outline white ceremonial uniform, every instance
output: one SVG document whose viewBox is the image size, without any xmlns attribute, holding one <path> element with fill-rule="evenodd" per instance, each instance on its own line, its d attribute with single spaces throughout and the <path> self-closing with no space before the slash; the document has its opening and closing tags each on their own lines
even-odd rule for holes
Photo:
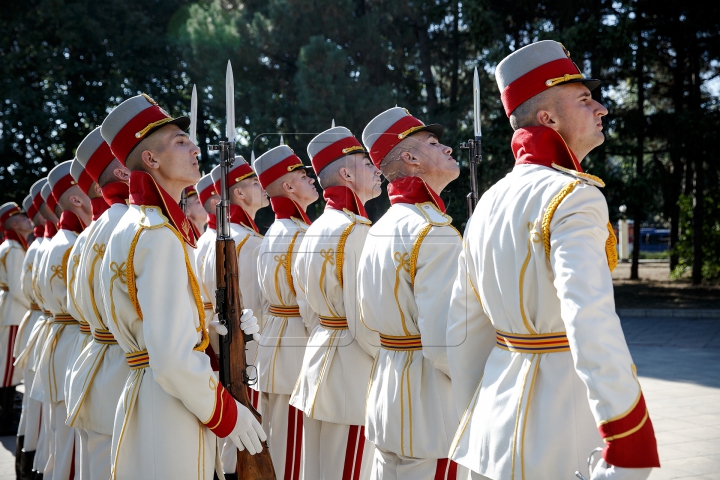
<svg viewBox="0 0 720 480">
<path fill-rule="evenodd" d="M 103 213 L 89 230 L 88 239 L 79 259 L 78 273 L 74 287 L 80 309 L 86 313 L 85 318 L 90 325 L 92 336 L 89 347 L 84 350 L 72 367 L 68 396 L 68 425 L 87 431 L 90 476 L 92 480 L 102 480 L 110 477 L 110 458 L 115 411 L 129 371 L 124 353 L 108 329 L 109 318 L 104 303 L 104 295 L 108 294 L 102 290 L 100 269 L 108 241 L 113 230 L 129 207 L 124 203 L 116 203 Z"/>
<path fill-rule="evenodd" d="M 204 351 L 207 343 L 200 290 L 191 262 L 192 252 L 158 207 L 131 205 L 118 223 L 108 242 L 100 272 L 105 307 L 110 329 L 131 366 L 116 412 L 111 449 L 111 478 L 128 479 L 154 478 L 193 479 L 212 479 L 217 450 L 217 437 L 204 425 L 225 408 L 217 401 L 222 391 L 210 366 L 210 361 Z"/>
<path fill-rule="evenodd" d="M 613 233 L 609 228 L 607 204 L 591 177 L 589 181 L 542 165 L 519 165 L 483 195 L 469 223 L 454 289 L 448 336 L 450 369 L 457 402 L 466 408 L 451 449 L 452 459 L 492 479 L 550 479 L 571 478 L 575 470 L 586 471 L 589 452 L 603 444 L 597 425 L 621 418 L 642 400 L 639 384 L 615 309 L 609 261 L 617 260 Z"/>
<path fill-rule="evenodd" d="M 49 324 L 48 331 L 36 371 L 32 395 L 35 396 L 36 385 L 40 384 L 43 401 L 48 402 L 50 406 L 50 442 L 49 461 L 54 479 L 68 479 L 74 463 L 73 450 L 75 446 L 74 429 L 66 425 L 67 413 L 64 388 L 65 376 L 72 347 L 79 333 L 79 323 L 67 311 L 67 273 L 71 250 L 77 239 L 78 233 L 61 228 L 49 243 L 40 267 L 40 277 L 45 279 L 44 285 L 40 286 L 46 309 L 52 314 Z"/>
<path fill-rule="evenodd" d="M 358 285 L 362 319 L 367 327 L 380 333 L 382 346 L 376 358 L 368 388 L 366 408 L 366 436 L 376 446 L 375 467 L 379 479 L 409 479 L 432 478 L 437 472 L 455 467 L 447 459 L 450 443 L 458 423 L 458 417 L 452 395 L 448 371 L 445 335 L 452 283 L 456 274 L 456 260 L 461 250 L 461 236 L 451 225 L 451 218 L 430 202 L 416 204 L 395 203 L 381 219 L 371 228 L 361 256 Z"/>
<path fill-rule="evenodd" d="M 32 336 L 37 334 L 36 326 L 42 315 L 33 287 L 33 265 L 36 259 L 36 255 L 45 239 L 44 237 L 39 237 L 29 246 L 24 259 L 22 269 L 22 291 L 30 305 L 28 310 L 19 327 L 17 336 L 20 340 L 16 341 L 14 355 L 16 359 L 15 367 L 22 370 L 23 380 L 27 393 L 23 396 L 23 407 L 20 434 L 25 436 L 23 449 L 27 452 L 35 451 L 37 447 L 41 416 L 41 403 L 29 397 L 29 391 L 34 379 L 34 372 L 31 368 L 26 355 L 21 358 L 22 353 L 27 347 Z"/>
<path fill-rule="evenodd" d="M 207 325 L 214 318 L 214 305 L 215 301 L 214 294 L 214 290 L 208 288 L 205 282 L 206 274 L 205 276 L 206 261 L 208 250 L 214 246 L 216 238 L 216 230 L 211 228 L 208 224 L 206 229 L 197 241 L 197 247 L 195 251 L 195 257 L 194 268 L 197 273 L 198 279 L 201 283 L 201 295 L 203 302 L 206 317 L 205 318 Z"/>
<path fill-rule="evenodd" d="M 0 306 L 0 372 L 3 376 L 0 380 L 0 387 L 11 387 L 17 385 L 22 377 L 22 369 L 15 369 L 13 357 L 18 328 L 29 307 L 29 303 L 22 291 L 22 283 L 21 278 L 23 263 L 25 255 L 25 248 L 18 241 L 7 238 L 0 245 Z"/>
<path fill-rule="evenodd" d="M 297 381 L 309 332 L 319 323 L 317 316 L 296 292 L 292 269 L 293 259 L 308 227 L 304 221 L 294 217 L 276 220 L 267 231 L 258 251 L 258 270 L 261 291 L 270 306 L 262 330 L 255 364 L 258 372 L 258 389 L 266 394 L 263 399 L 263 427 L 268 435 L 268 440 L 275 470 L 278 475 L 294 479 L 299 478 L 300 457 L 302 450 L 302 412 L 289 405 L 290 396 Z"/>
<path fill-rule="evenodd" d="M 79 266 L 81 253 L 85 246 L 91 229 L 95 222 L 93 221 L 78 237 L 70 252 L 66 270 L 67 286 L 67 311 L 73 318 L 79 322 L 79 332 L 76 337 L 68 355 L 64 386 L 65 405 L 67 409 L 73 366 L 91 340 L 91 329 L 86 319 L 89 313 L 81 308 L 76 288 L 79 277 Z M 87 431 L 81 428 L 74 428 L 75 434 L 75 446 L 74 453 L 75 469 L 78 480 L 90 479 Z"/>
<path fill-rule="evenodd" d="M 43 242 L 38 246 L 32 268 L 32 289 L 41 311 L 29 338 L 27 345 L 18 358 L 16 362 L 24 362 L 24 367 L 33 372 L 33 382 L 26 386 L 26 395 L 35 401 L 41 404 L 40 425 L 35 456 L 32 469 L 44 474 L 50 455 L 50 404 L 45 398 L 41 382 L 37 381 L 37 370 L 48 333 L 51 325 L 49 322 L 52 318 L 52 314 L 46 309 L 43 294 L 46 284 L 46 280 L 42 273 L 41 267 L 45 261 L 50 243 L 52 239 L 44 236 Z M 46 232 L 49 227 L 49 222 L 46 222 Z"/>
<path fill-rule="evenodd" d="M 371 223 L 368 219 L 346 209 L 342 211 L 326 207 L 325 211 L 308 229 L 299 248 L 294 265 L 296 286 L 321 321 L 311 332 L 305 352 L 301 373 L 289 403 L 317 421 L 304 423 L 302 469 L 304 479 L 370 479 L 375 446 L 366 440 L 364 432 L 365 416 L 365 396 L 374 358 L 378 350 L 379 339 L 376 333 L 369 330 L 361 323 L 357 301 L 357 279 L 358 263 Z"/>
<path fill-rule="evenodd" d="M 251 228 L 242 224 L 230 223 L 231 235 L 236 245 L 239 279 L 239 290 L 240 300 L 243 308 L 252 310 L 262 331 L 268 304 L 260 291 L 260 285 L 258 279 L 257 264 L 258 252 L 263 236 Z M 203 284 L 209 292 L 214 292 L 210 298 L 213 312 L 215 308 L 216 272 L 216 234 L 213 229 L 213 237 L 207 248 L 204 257 L 204 264 L 201 270 Z M 223 469 L 226 474 L 236 472 L 237 448 L 230 440 L 223 441 L 223 452 L 222 457 Z M 246 346 L 246 361 L 248 365 L 254 364 L 257 354 L 257 342 L 248 342 Z M 260 395 L 258 390 L 249 387 L 248 392 L 252 404 L 261 414 Z M 217 314 L 213 314 L 206 322 L 217 319 Z"/>
</svg>

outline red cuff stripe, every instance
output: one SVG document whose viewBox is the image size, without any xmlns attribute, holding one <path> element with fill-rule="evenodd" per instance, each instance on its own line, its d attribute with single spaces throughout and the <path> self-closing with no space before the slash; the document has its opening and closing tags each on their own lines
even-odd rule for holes
<svg viewBox="0 0 720 480">
<path fill-rule="evenodd" d="M 226 389 L 219 382 L 216 389 L 215 408 L 211 417 L 208 421 L 204 423 L 215 435 L 221 438 L 225 438 L 231 433 L 235 426 L 237 421 L 237 407 L 234 399 Z"/>
<path fill-rule="evenodd" d="M 656 440 L 653 428 L 642 393 L 634 408 L 625 416 L 599 426 L 599 432 L 607 445 L 603 452 L 603 457 L 607 463 L 624 468 L 648 468 L 660 466 Z"/>
</svg>

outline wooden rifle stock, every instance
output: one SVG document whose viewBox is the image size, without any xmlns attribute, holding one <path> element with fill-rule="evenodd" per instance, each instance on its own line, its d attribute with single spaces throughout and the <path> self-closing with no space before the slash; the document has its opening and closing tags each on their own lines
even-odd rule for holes
<svg viewBox="0 0 720 480">
<path fill-rule="evenodd" d="M 230 394 L 240 403 L 250 410 L 260 423 L 261 416 L 252 405 L 248 396 L 248 376 L 246 372 L 246 360 L 245 356 L 246 342 L 252 340 L 251 336 L 245 336 L 240 327 L 242 308 L 239 295 L 239 284 L 238 269 L 235 242 L 230 238 L 216 240 L 216 275 L 217 283 L 216 302 L 219 319 L 228 328 L 228 334 L 220 337 L 220 377 L 221 381 Z M 277 480 L 266 441 L 262 451 L 254 455 L 249 454 L 247 450 L 237 452 L 237 468 L 238 478 L 246 480 Z"/>
</svg>

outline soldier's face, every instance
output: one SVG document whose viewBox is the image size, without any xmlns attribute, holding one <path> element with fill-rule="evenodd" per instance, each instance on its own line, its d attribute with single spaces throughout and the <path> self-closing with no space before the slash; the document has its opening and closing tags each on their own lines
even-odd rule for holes
<svg viewBox="0 0 720 480">
<path fill-rule="evenodd" d="M 414 140 L 412 147 L 412 153 L 420 162 L 420 169 L 423 174 L 429 178 L 445 179 L 448 183 L 458 177 L 460 172 L 457 162 L 451 155 L 452 149 L 445 145 L 441 144 L 435 135 L 427 131 L 423 131 L 411 136 L 408 140 Z"/>
<path fill-rule="evenodd" d="M 200 153 L 199 148 L 189 140 L 188 135 L 176 125 L 166 125 L 153 134 L 153 137 L 158 136 L 153 143 L 154 148 L 150 149 L 153 158 L 157 163 L 157 169 L 162 176 L 174 182 L 179 182 L 186 186 L 196 184 L 201 176 L 197 157 Z"/>
<path fill-rule="evenodd" d="M 554 114 L 555 128 L 562 136 L 575 155 L 581 160 L 593 149 L 603 143 L 604 139 L 602 119 L 608 112 L 606 108 L 598 102 L 592 99 L 590 91 L 583 83 L 572 83 L 558 87 L 556 98 L 556 106 Z"/>
<path fill-rule="evenodd" d="M 12 216 L 5 222 L 4 227 L 7 230 L 12 230 L 16 232 L 20 235 L 24 237 L 31 233 L 33 229 L 33 225 L 30 219 L 25 214 L 19 213 Z"/>
<path fill-rule="evenodd" d="M 293 196 L 295 201 L 302 205 L 308 206 L 317 200 L 319 195 L 314 185 L 315 179 L 307 175 L 306 169 L 302 168 L 287 173 L 283 179 L 283 187 L 288 194 Z"/>
<path fill-rule="evenodd" d="M 355 183 L 354 187 L 356 193 L 363 202 L 379 196 L 381 192 L 381 183 L 382 181 L 380 171 L 366 154 L 355 154 L 348 156 L 348 165 L 352 170 L 352 174 L 355 178 Z"/>
<path fill-rule="evenodd" d="M 238 184 L 237 192 L 241 194 L 250 207 L 257 210 L 266 206 L 269 205 L 269 200 L 265 191 L 260 184 L 256 175 L 242 180 Z"/>
<path fill-rule="evenodd" d="M 207 214 L 201 204 L 197 195 L 193 195 L 187 198 L 187 208 L 188 216 L 191 220 L 197 226 L 202 230 L 202 225 L 204 225 L 207 217 Z"/>
</svg>

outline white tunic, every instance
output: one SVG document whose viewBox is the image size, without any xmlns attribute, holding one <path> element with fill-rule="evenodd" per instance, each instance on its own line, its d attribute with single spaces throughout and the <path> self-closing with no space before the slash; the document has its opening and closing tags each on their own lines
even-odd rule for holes
<svg viewBox="0 0 720 480">
<path fill-rule="evenodd" d="M 212 479 L 218 438 L 207 427 L 207 422 L 234 426 L 236 421 L 235 409 L 224 406 L 227 399 L 211 368 L 209 358 L 204 352 L 206 341 L 202 300 L 192 264 L 193 253 L 158 207 L 131 205 L 118 223 L 108 242 L 100 271 L 105 307 L 110 329 L 129 360 L 137 365 L 128 375 L 117 410 L 113 432 L 111 459 L 112 478 L 132 479 L 143 478 Z"/>
<path fill-rule="evenodd" d="M 17 329 L 26 313 L 29 307 L 28 301 L 22 291 L 22 281 L 23 263 L 25 255 L 25 249 L 17 240 L 5 239 L 0 246 L 0 376 L 0 386 L 10 386 L 17 385 L 22 377 L 22 370 L 14 367 L 13 362 L 14 345 L 19 339 L 17 335 Z"/>
<path fill-rule="evenodd" d="M 195 257 L 194 266 L 198 276 L 198 279 L 201 283 L 201 295 L 204 306 L 206 318 L 206 323 L 208 323 L 213 319 L 214 313 L 215 294 L 214 289 L 208 288 L 205 281 L 206 275 L 205 269 L 207 264 L 206 259 L 209 248 L 214 248 L 216 237 L 216 230 L 208 226 L 197 241 L 197 246 L 195 250 Z M 214 267 L 212 271 L 214 275 Z"/>
<path fill-rule="evenodd" d="M 305 352 L 300 377 L 291 398 L 290 404 L 303 411 L 308 417 L 328 422 L 349 425 L 365 425 L 365 396 L 374 358 L 378 350 L 379 338 L 376 333 L 367 329 L 360 321 L 357 299 L 357 280 L 358 264 L 371 223 L 368 219 L 346 210 L 342 211 L 326 208 L 324 212 L 308 229 L 299 248 L 294 266 L 297 288 L 303 292 L 308 304 L 322 320 L 312 331 Z M 332 328 L 333 323 L 345 324 L 344 328 Z"/>
<path fill-rule="evenodd" d="M 40 382 L 42 393 L 42 398 L 32 397 L 38 400 L 55 403 L 65 401 L 65 377 L 69 356 L 75 340 L 79 332 L 78 322 L 67 312 L 67 269 L 70 259 L 70 252 L 77 239 L 78 234 L 70 230 L 60 229 L 50 242 L 41 262 L 39 277 L 45 280 L 39 287 L 44 301 L 44 308 L 52 314 L 52 318 L 48 320 L 47 334 L 37 368 L 33 388 Z"/>
<path fill-rule="evenodd" d="M 267 231 L 258 251 L 258 271 L 261 291 L 269 305 L 267 319 L 263 327 L 259 344 L 256 365 L 258 373 L 258 389 L 263 392 L 290 395 L 297 381 L 309 332 L 318 324 L 317 316 L 309 307 L 302 296 L 296 294 L 295 281 L 292 270 L 293 259 L 309 226 L 301 220 L 293 217 L 289 219 L 277 219 Z M 287 316 L 271 313 L 277 309 L 288 308 L 295 311 Z"/>
<path fill-rule="evenodd" d="M 446 458 L 451 440 L 459 421 L 453 400 L 448 372 L 445 335 L 451 289 L 456 273 L 456 261 L 461 249 L 461 236 L 450 224 L 452 218 L 442 213 L 432 202 L 413 204 L 397 203 L 371 228 L 360 259 L 358 290 L 362 319 L 367 327 L 384 335 L 395 337 L 421 336 L 421 350 L 390 350 L 382 347 L 377 355 L 367 394 L 366 413 L 366 435 L 377 447 L 403 456 L 432 459 Z"/>
<path fill-rule="evenodd" d="M 608 231 L 608 213 L 605 199 L 598 189 L 570 175 L 540 165 L 520 165 L 484 194 L 467 228 L 465 243 L 454 288 L 448 333 L 449 356 L 454 391 L 459 404 L 467 406 L 451 450 L 452 459 L 489 478 L 517 479 L 528 478 L 547 479 L 570 478 L 575 470 L 586 471 L 586 459 L 593 448 L 604 445 L 595 424 L 625 415 L 640 397 L 640 388 L 614 305 L 613 290 L 607 252 L 614 256 L 614 235 Z M 530 342 L 535 351 L 511 351 L 495 332 L 515 336 L 515 343 Z M 540 334 L 559 334 L 561 340 L 545 338 L 545 344 L 532 343 Z M 561 344 L 566 333 L 565 347 L 547 354 L 548 349 Z M 506 346 L 496 349 L 495 341 Z"/>
<path fill-rule="evenodd" d="M 74 288 L 80 309 L 86 313 L 85 318 L 90 325 L 93 336 L 89 345 L 76 360 L 72 368 L 67 406 L 68 410 L 68 425 L 93 431 L 105 435 L 112 435 L 116 407 L 127 378 L 129 370 L 123 351 L 109 332 L 109 317 L 102 298 L 108 293 L 102 291 L 100 270 L 108 241 L 114 229 L 128 208 L 125 203 L 116 203 L 102 214 L 89 230 L 88 239 L 81 254 Z"/>
<path fill-rule="evenodd" d="M 21 289 L 24 296 L 30 304 L 29 308 L 19 326 L 14 351 L 14 356 L 16 359 L 16 368 L 25 369 L 27 364 L 27 356 L 23 357 L 22 361 L 17 360 L 25 349 L 35 328 L 35 324 L 40 317 L 42 313 L 39 307 L 38 302 L 33 289 L 33 274 L 32 270 L 36 255 L 45 238 L 41 237 L 35 239 L 28 248 L 23 261 L 21 277 Z"/>
</svg>

